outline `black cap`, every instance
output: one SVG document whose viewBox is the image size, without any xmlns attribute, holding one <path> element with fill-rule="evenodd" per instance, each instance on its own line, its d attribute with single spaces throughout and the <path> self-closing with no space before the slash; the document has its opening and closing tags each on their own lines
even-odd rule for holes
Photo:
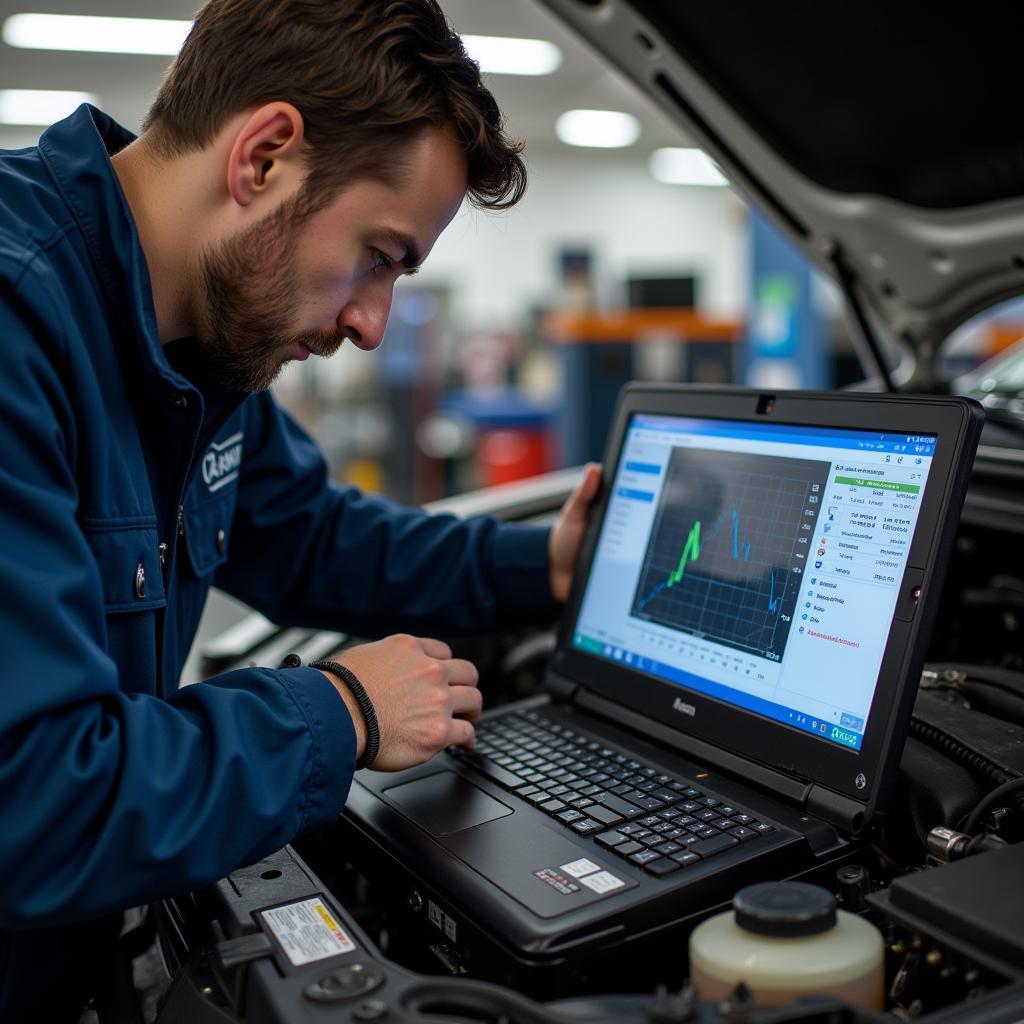
<svg viewBox="0 0 1024 1024">
<path fill-rule="evenodd" d="M 867 872 L 862 866 L 851 864 L 839 868 L 836 873 L 836 894 L 838 903 L 846 910 L 856 913 L 863 913 L 867 908 L 866 896 L 871 890 L 871 879 Z"/>
<path fill-rule="evenodd" d="M 832 893 L 820 886 L 798 882 L 767 882 L 746 887 L 734 895 L 733 904 L 736 924 L 745 930 L 759 934 L 778 937 L 798 937 L 822 933 L 834 927 L 836 920 L 836 901 Z"/>
</svg>

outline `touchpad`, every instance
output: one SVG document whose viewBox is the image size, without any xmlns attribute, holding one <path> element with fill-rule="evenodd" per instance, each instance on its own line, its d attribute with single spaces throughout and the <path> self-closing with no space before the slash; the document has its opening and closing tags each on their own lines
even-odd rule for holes
<svg viewBox="0 0 1024 1024">
<path fill-rule="evenodd" d="M 513 809 L 493 798 L 460 775 L 450 771 L 441 771 L 423 778 L 385 789 L 383 793 L 407 817 L 431 834 L 437 836 L 447 836 L 514 813 Z"/>
</svg>

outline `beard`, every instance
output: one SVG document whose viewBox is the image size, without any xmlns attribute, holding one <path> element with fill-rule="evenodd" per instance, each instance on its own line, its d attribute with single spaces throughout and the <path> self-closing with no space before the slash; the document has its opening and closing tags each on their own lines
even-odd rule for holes
<svg viewBox="0 0 1024 1024">
<path fill-rule="evenodd" d="M 228 390 L 249 394 L 267 389 L 278 376 L 294 347 L 301 344 L 314 354 L 326 357 L 336 352 L 346 337 L 340 330 L 295 332 L 290 327 L 297 313 L 298 275 L 295 268 L 298 239 L 308 217 L 297 197 L 287 201 L 261 221 L 206 250 L 200 258 L 200 306 L 196 315 L 200 357 L 209 378 Z"/>
</svg>

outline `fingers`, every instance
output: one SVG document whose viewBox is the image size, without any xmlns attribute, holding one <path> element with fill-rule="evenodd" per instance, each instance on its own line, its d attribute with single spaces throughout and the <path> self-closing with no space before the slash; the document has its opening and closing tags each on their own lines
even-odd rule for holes
<svg viewBox="0 0 1024 1024">
<path fill-rule="evenodd" d="M 478 669 L 470 662 L 463 659 L 453 658 L 450 646 L 442 641 L 430 638 L 415 638 L 425 654 L 441 662 L 445 669 L 448 683 L 452 685 L 461 685 L 476 686 L 479 679 Z"/>
<path fill-rule="evenodd" d="M 585 468 L 583 477 L 572 493 L 566 505 L 565 512 L 568 516 L 577 519 L 585 518 L 589 507 L 597 492 L 600 483 L 601 471 L 600 465 L 595 463 L 589 463 Z"/>
<path fill-rule="evenodd" d="M 452 715 L 465 715 L 469 721 L 475 722 L 479 717 L 482 710 L 482 696 L 479 690 L 474 687 L 459 686 L 451 689 L 449 697 Z"/>
<path fill-rule="evenodd" d="M 465 686 L 476 687 L 479 680 L 479 674 L 475 665 L 468 661 L 461 659 L 450 659 L 443 662 L 446 670 L 449 684 Z"/>
<path fill-rule="evenodd" d="M 450 647 L 445 643 L 437 639 L 417 637 L 416 639 L 424 653 L 433 658 L 444 661 L 452 658 L 452 652 Z"/>
<path fill-rule="evenodd" d="M 448 745 L 458 746 L 468 750 L 472 749 L 475 742 L 475 730 L 473 725 L 469 721 L 462 719 L 453 719 L 449 739 Z"/>
</svg>

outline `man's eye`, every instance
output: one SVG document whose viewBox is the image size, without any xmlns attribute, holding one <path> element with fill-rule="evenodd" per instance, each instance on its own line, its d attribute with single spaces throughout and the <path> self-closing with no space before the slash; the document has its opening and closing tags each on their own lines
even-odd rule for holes
<svg viewBox="0 0 1024 1024">
<path fill-rule="evenodd" d="M 382 252 L 373 249 L 372 254 L 372 260 L 371 269 L 374 274 L 381 270 L 390 270 L 393 264 L 390 258 Z"/>
</svg>

